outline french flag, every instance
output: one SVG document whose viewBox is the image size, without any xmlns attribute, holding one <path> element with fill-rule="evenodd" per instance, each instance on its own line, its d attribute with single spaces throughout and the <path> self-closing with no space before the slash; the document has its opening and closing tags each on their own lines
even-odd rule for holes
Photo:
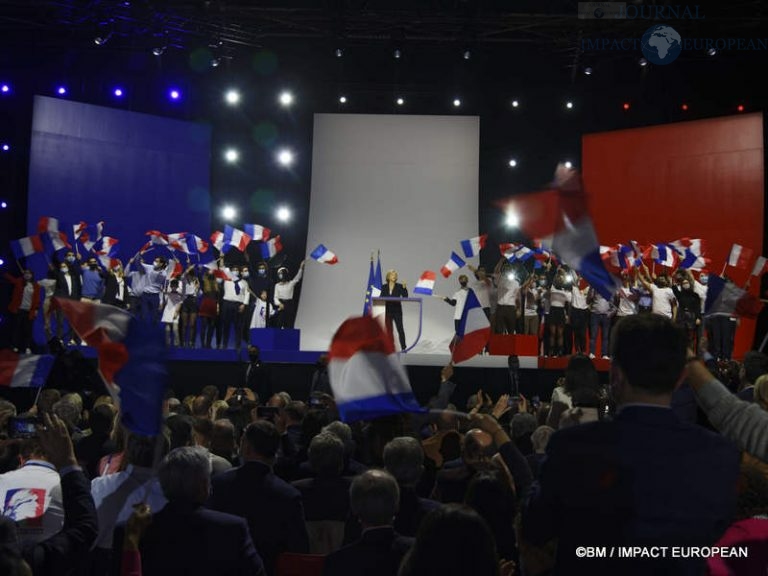
<svg viewBox="0 0 768 576">
<path fill-rule="evenodd" d="M 514 243 L 503 243 L 499 245 L 502 255 L 511 263 L 519 261 L 525 261 L 534 256 L 534 251 L 522 244 Z"/>
<path fill-rule="evenodd" d="M 21 355 L 9 349 L 1 349 L 0 354 L 0 387 L 25 387 L 40 388 L 44 386 L 55 361 L 54 355 Z"/>
<path fill-rule="evenodd" d="M 165 234 L 157 230 L 149 230 L 144 234 L 150 237 L 150 244 L 155 245 L 160 245 L 165 246 L 169 244 L 168 236 Z"/>
<path fill-rule="evenodd" d="M 673 268 L 677 266 L 678 258 L 676 250 L 671 245 L 660 243 L 662 244 L 653 244 L 651 250 L 651 256 L 655 262 L 669 268 Z"/>
<path fill-rule="evenodd" d="M 426 412 L 416 401 L 405 370 L 395 353 L 394 346 L 386 334 L 379 320 L 369 316 L 347 319 L 339 328 L 333 338 L 330 346 L 328 370 L 335 401 L 342 421 L 349 422 L 372 419 L 384 416 L 406 412 L 422 413 Z"/>
<path fill-rule="evenodd" d="M 338 259 L 336 254 L 326 248 L 323 244 L 320 244 L 311 252 L 310 257 L 317 261 L 321 263 L 325 263 L 331 265 L 338 263 Z"/>
<path fill-rule="evenodd" d="M 733 244 L 728 259 L 728 265 L 737 268 L 746 269 L 753 255 L 753 250 L 738 244 Z"/>
<path fill-rule="evenodd" d="M 224 239 L 224 234 L 220 231 L 214 231 L 211 235 L 210 240 L 212 245 L 221 253 L 223 245 Z"/>
<path fill-rule="evenodd" d="M 279 235 L 261 244 L 261 249 L 262 257 L 267 260 L 273 257 L 283 249 L 283 248 Z"/>
<path fill-rule="evenodd" d="M 531 238 L 541 238 L 544 246 L 556 254 L 561 261 L 574 269 L 607 299 L 611 298 L 619 286 L 618 280 L 610 274 L 603 263 L 595 230 L 587 208 L 587 200 L 579 173 L 560 164 L 557 168 L 553 188 L 545 191 L 529 193 L 513 197 L 508 201 L 509 207 L 519 216 L 522 230 Z"/>
<path fill-rule="evenodd" d="M 39 235 L 30 236 L 10 241 L 11 248 L 16 258 L 19 259 L 27 257 L 37 253 L 41 253 L 45 252 L 43 238 Z"/>
<path fill-rule="evenodd" d="M 709 279 L 705 307 L 705 314 L 724 313 L 747 318 L 757 318 L 763 307 L 763 303 L 756 297 L 721 277 L 712 275 Z"/>
<path fill-rule="evenodd" d="M 88 223 L 82 221 L 77 224 L 73 225 L 73 237 L 75 241 L 80 239 L 81 235 L 85 233 L 88 227 Z"/>
<path fill-rule="evenodd" d="M 487 233 L 479 236 L 464 240 L 462 240 L 460 244 L 464 253 L 465 257 L 469 258 L 478 255 L 481 249 L 485 247 L 487 237 Z"/>
<path fill-rule="evenodd" d="M 52 217 L 44 217 L 39 218 L 37 230 L 38 234 L 49 232 L 59 233 L 59 219 Z"/>
<path fill-rule="evenodd" d="M 214 261 L 204 264 L 204 267 L 210 271 L 215 277 L 227 281 L 231 281 L 234 279 L 228 275 L 223 269 L 219 268 L 216 261 Z"/>
<path fill-rule="evenodd" d="M 223 246 L 223 250 L 225 253 L 232 247 L 233 247 L 244 253 L 251 240 L 251 236 L 250 236 L 244 232 L 229 225 L 226 225 L 224 231 Z"/>
<path fill-rule="evenodd" d="M 106 386 L 120 410 L 122 424 L 132 433 L 147 436 L 160 434 L 162 422 L 162 406 L 168 379 L 165 361 L 166 350 L 162 326 L 138 320 L 125 310 L 108 305 L 54 298 L 54 307 L 59 307 L 79 337 L 97 350 L 99 371 Z"/>
<path fill-rule="evenodd" d="M 245 233 L 249 235 L 254 241 L 266 241 L 270 238 L 271 231 L 270 229 L 256 224 L 245 224 L 243 228 Z"/>
<path fill-rule="evenodd" d="M 436 273 L 429 270 L 427 270 L 422 273 L 413 290 L 414 293 L 429 295 L 433 295 L 436 278 Z"/>
<path fill-rule="evenodd" d="M 455 340 L 452 347 L 452 363 L 457 364 L 469 359 L 478 354 L 483 350 L 489 341 L 491 332 L 490 323 L 474 291 L 470 289 L 467 295 Z"/>
<path fill-rule="evenodd" d="M 768 261 L 765 256 L 759 256 L 753 267 L 752 271 L 751 276 L 760 276 L 766 268 L 766 264 Z"/>
<path fill-rule="evenodd" d="M 452 252 L 451 257 L 441 269 L 441 274 L 447 279 L 452 273 L 466 265 L 465 264 L 465 261 L 458 255 L 454 252 Z"/>
<path fill-rule="evenodd" d="M 107 255 L 111 257 L 116 256 L 118 250 L 116 246 L 120 240 L 112 237 L 104 236 L 94 243 L 93 249 L 96 254 L 103 255 Z"/>
</svg>

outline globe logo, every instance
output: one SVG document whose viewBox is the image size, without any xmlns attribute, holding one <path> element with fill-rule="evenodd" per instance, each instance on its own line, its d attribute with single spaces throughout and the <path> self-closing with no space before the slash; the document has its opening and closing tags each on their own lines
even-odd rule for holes
<svg viewBox="0 0 768 576">
<path fill-rule="evenodd" d="M 653 25 L 643 35 L 641 41 L 642 52 L 646 59 L 652 63 L 658 65 L 664 65 L 672 63 L 680 54 L 682 50 L 682 41 L 680 36 L 676 30 L 669 26 L 665 25 Z"/>
<path fill-rule="evenodd" d="M 599 19 L 603 17 L 604 15 L 604 11 L 600 8 L 598 6 L 598 8 L 594 10 L 594 16 Z"/>
</svg>

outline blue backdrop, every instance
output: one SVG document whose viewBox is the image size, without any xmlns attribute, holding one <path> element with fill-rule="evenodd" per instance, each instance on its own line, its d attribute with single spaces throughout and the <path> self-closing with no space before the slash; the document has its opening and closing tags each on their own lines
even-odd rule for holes
<svg viewBox="0 0 768 576">
<path fill-rule="evenodd" d="M 166 233 L 192 232 L 207 240 L 211 232 L 209 174 L 211 139 L 211 128 L 205 125 L 36 95 L 34 104 L 28 198 L 28 233 L 35 234 L 40 216 L 54 216 L 65 224 L 68 237 L 72 239 L 71 225 L 81 221 L 91 224 L 104 220 L 104 234 L 120 240 L 119 258 L 126 262 L 146 241 L 145 231 L 155 229 Z"/>
</svg>

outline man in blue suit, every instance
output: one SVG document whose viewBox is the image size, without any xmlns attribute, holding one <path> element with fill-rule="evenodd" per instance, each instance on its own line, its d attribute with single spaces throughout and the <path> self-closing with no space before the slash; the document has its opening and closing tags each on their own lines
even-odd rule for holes
<svg viewBox="0 0 768 576">
<path fill-rule="evenodd" d="M 703 428 L 681 422 L 669 406 L 672 393 L 686 375 L 686 335 L 668 319 L 652 314 L 625 317 L 617 324 L 612 335 L 611 391 L 618 407 L 614 420 L 580 425 L 556 432 L 549 442 L 539 481 L 535 483 L 523 514 L 522 537 L 528 544 L 543 545 L 556 538 L 558 542 L 554 574 L 700 574 L 704 566 L 702 559 L 676 558 L 673 547 L 711 546 L 728 526 L 734 513 L 740 454 L 730 441 Z M 627 546 L 643 546 L 651 558 L 618 558 Z M 587 558 L 585 547 L 605 547 L 606 559 Z"/>
</svg>

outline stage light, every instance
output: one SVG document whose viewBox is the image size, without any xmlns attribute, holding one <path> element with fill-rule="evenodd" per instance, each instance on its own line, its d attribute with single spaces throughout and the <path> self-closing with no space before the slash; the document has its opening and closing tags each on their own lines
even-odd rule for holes
<svg viewBox="0 0 768 576">
<path fill-rule="evenodd" d="M 505 218 L 505 223 L 507 227 L 511 228 L 515 228 L 519 227 L 520 221 L 518 214 L 512 211 L 508 211 Z"/>
<path fill-rule="evenodd" d="M 508 163 L 510 167 L 514 168 L 515 167 L 517 166 L 517 160 L 515 159 L 510 159 Z"/>
<path fill-rule="evenodd" d="M 455 98 L 453 101 L 453 106 L 456 107 L 460 107 L 461 105 L 461 101 L 459 98 Z"/>
<path fill-rule="evenodd" d="M 519 106 L 520 105 L 518 100 L 513 100 L 511 103 L 512 107 L 514 108 L 518 108 Z"/>
<path fill-rule="evenodd" d="M 737 111 L 739 112 L 743 112 L 745 109 L 744 105 L 741 105 L 741 104 L 737 106 Z"/>
<path fill-rule="evenodd" d="M 0 259 L 0 266 L 2 266 L 6 263 L 5 262 L 1 257 Z"/>
<path fill-rule="evenodd" d="M 290 209 L 284 206 L 280 206 L 276 211 L 275 215 L 278 221 L 283 222 L 288 222 L 291 218 L 292 215 Z"/>
<path fill-rule="evenodd" d="M 292 165 L 295 159 L 294 154 L 291 150 L 287 149 L 283 149 L 278 152 L 276 157 L 278 162 L 281 166 L 288 167 Z"/>
<path fill-rule="evenodd" d="M 94 44 L 98 46 L 102 46 L 106 44 L 110 39 L 113 33 L 114 32 L 110 31 L 105 35 L 99 35 L 94 38 Z"/>
<path fill-rule="evenodd" d="M 405 101 L 402 97 L 398 97 L 396 100 L 396 104 L 399 106 L 400 106 L 404 105 Z"/>
<path fill-rule="evenodd" d="M 220 65 L 222 60 L 218 57 L 215 57 L 211 59 L 210 64 L 211 67 L 214 68 L 218 67 Z"/>
<path fill-rule="evenodd" d="M 629 103 L 626 102 L 623 104 L 623 108 L 625 111 L 630 109 L 630 107 L 631 107 Z"/>
<path fill-rule="evenodd" d="M 681 110 L 686 111 L 688 110 L 688 105 L 685 103 L 684 102 L 681 106 Z"/>
<path fill-rule="evenodd" d="M 119 87 L 116 87 L 113 91 L 114 96 L 119 98 L 123 96 L 124 94 L 123 90 Z"/>
<path fill-rule="evenodd" d="M 221 213 L 222 218 L 228 221 L 233 220 L 237 215 L 237 211 L 234 207 L 230 206 L 226 206 L 222 208 Z"/>
<path fill-rule="evenodd" d="M 347 102 L 347 98 L 343 95 L 339 97 L 339 103 L 344 104 Z"/>
<path fill-rule="evenodd" d="M 226 92 L 225 97 L 226 102 L 230 105 L 237 105 L 240 101 L 241 97 L 239 92 L 236 90 L 230 90 Z"/>
<path fill-rule="evenodd" d="M 707 50 L 707 54 L 710 56 L 714 56 L 717 54 L 717 50 L 713 47 Z"/>
<path fill-rule="evenodd" d="M 465 50 L 463 53 L 463 59 L 468 60 L 471 58 L 471 51 L 469 50 Z"/>
<path fill-rule="evenodd" d="M 57 93 L 60 95 L 66 95 L 67 91 L 66 87 L 64 86 L 59 86 L 57 89 Z"/>
<path fill-rule="evenodd" d="M 166 50 L 166 46 L 157 46 L 152 49 L 153 56 L 154 55 L 160 57 Z"/>
<path fill-rule="evenodd" d="M 571 101 L 567 101 L 569 102 L 566 102 L 565 107 L 570 110 L 571 109 L 573 108 L 573 103 Z"/>
<path fill-rule="evenodd" d="M 239 152 L 233 148 L 228 148 L 224 153 L 224 157 L 227 162 L 231 164 L 236 163 L 239 159 Z"/>
<path fill-rule="evenodd" d="M 648 65 L 648 61 L 643 57 L 642 57 L 638 60 L 638 64 L 642 67 L 646 67 Z"/>
<path fill-rule="evenodd" d="M 402 55 L 402 53 L 400 49 L 395 49 L 393 52 L 393 57 L 396 59 L 400 59 Z"/>
<path fill-rule="evenodd" d="M 10 86 L 7 84 L 3 84 L 0 88 L 0 92 L 4 93 L 9 93 L 10 91 Z"/>
<path fill-rule="evenodd" d="M 589 76 L 593 74 L 593 68 L 588 66 L 584 68 L 584 74 Z"/>
<path fill-rule="evenodd" d="M 175 100 L 179 100 L 181 96 L 181 94 L 179 90 L 175 89 L 170 89 L 169 94 L 170 99 Z"/>
<path fill-rule="evenodd" d="M 571 283 L 575 280 L 574 279 L 573 275 L 569 274 L 566 274 L 565 276 L 565 280 L 567 283 Z"/>
<path fill-rule="evenodd" d="M 9 206 L 8 205 L 6 201 L 2 201 L 1 203 L 0 201 L 0 208 L 5 209 Z"/>
<path fill-rule="evenodd" d="M 565 161 L 564 163 L 564 167 L 567 169 L 571 169 L 573 166 L 573 164 L 569 161 Z"/>
<path fill-rule="evenodd" d="M 336 48 L 335 52 L 335 56 L 340 59 L 343 55 L 343 50 L 340 48 Z"/>
<path fill-rule="evenodd" d="M 282 91 L 279 96 L 279 102 L 283 107 L 287 107 L 291 106 L 294 102 L 294 98 L 293 94 L 289 91 Z"/>
<path fill-rule="evenodd" d="M 1 145 L 2 151 L 6 152 L 10 150 L 10 148 L 9 144 L 5 143 Z"/>
</svg>

